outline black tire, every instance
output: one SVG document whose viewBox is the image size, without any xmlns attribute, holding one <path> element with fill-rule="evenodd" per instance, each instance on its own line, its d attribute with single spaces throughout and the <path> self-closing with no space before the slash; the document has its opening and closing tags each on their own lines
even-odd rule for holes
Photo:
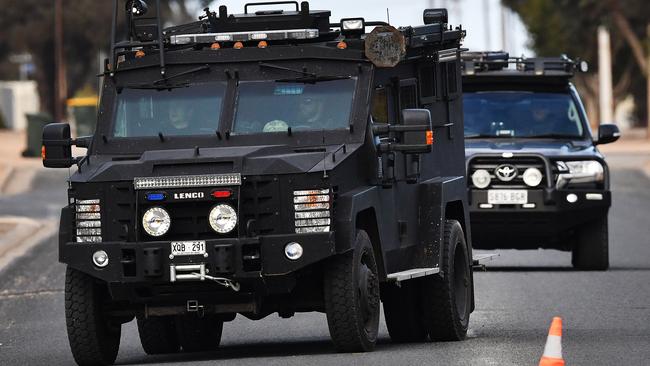
<svg viewBox="0 0 650 366">
<path fill-rule="evenodd" d="M 111 299 L 106 287 L 87 274 L 67 267 L 65 285 L 65 309 L 67 330 L 70 347 L 74 358 L 77 364 L 82 366 L 89 365 L 112 365 L 115 361 L 119 350 L 121 331 L 121 323 L 117 320 L 111 321 L 103 310 L 105 304 Z"/>
<path fill-rule="evenodd" d="M 179 342 L 184 352 L 199 352 L 212 351 L 218 349 L 221 338 L 223 326 L 223 321 L 216 316 L 212 315 L 206 315 L 202 317 L 192 314 L 177 316 L 175 320 L 177 333 Z"/>
<path fill-rule="evenodd" d="M 421 342 L 425 340 L 427 335 L 423 325 L 420 310 L 420 290 L 418 282 L 411 280 L 402 282 L 400 287 L 394 284 L 385 284 L 382 288 L 382 296 L 384 315 L 388 331 L 392 341 L 396 343 Z"/>
<path fill-rule="evenodd" d="M 442 247 L 441 275 L 428 276 L 415 280 L 421 282 L 422 296 L 422 311 L 425 328 L 431 341 L 457 341 L 465 339 L 468 327 L 472 303 L 471 289 L 472 285 L 471 272 L 468 250 L 461 225 L 457 220 L 446 220 Z"/>
<path fill-rule="evenodd" d="M 584 270 L 607 270 L 609 266 L 608 233 L 608 223 L 607 214 L 600 218 L 584 225 L 578 230 L 575 244 L 572 251 L 572 264 L 575 269 Z"/>
<path fill-rule="evenodd" d="M 354 250 L 334 258 L 327 264 L 324 277 L 324 291 L 325 307 L 330 334 L 336 349 L 340 352 L 366 352 L 374 349 L 377 337 L 380 312 L 380 296 L 377 266 L 369 237 L 365 231 L 358 230 L 355 239 Z"/>
<path fill-rule="evenodd" d="M 176 353 L 180 351 L 180 344 L 178 339 L 174 317 L 170 316 L 145 318 L 144 316 L 138 316 L 137 319 L 138 332 L 140 337 L 141 344 L 145 352 L 150 355 L 172 353 Z"/>
</svg>

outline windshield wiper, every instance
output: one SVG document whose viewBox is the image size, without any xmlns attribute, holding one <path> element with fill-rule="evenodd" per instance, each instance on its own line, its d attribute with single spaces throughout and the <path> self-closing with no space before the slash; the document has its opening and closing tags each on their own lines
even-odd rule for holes
<svg viewBox="0 0 650 366">
<path fill-rule="evenodd" d="M 163 84 L 159 85 L 153 84 L 129 84 L 118 86 L 118 94 L 123 88 L 136 89 L 144 89 L 163 90 L 170 89 L 185 88 L 190 86 L 190 83 L 185 83 L 169 84 Z"/>
<path fill-rule="evenodd" d="M 169 79 L 176 78 L 182 76 L 188 75 L 199 71 L 208 70 L 210 69 L 210 66 L 206 64 L 202 66 L 185 71 L 174 74 L 170 76 L 153 81 L 152 85 L 153 84 L 156 85 L 162 83 L 167 83 Z"/>
<path fill-rule="evenodd" d="M 552 133 L 547 134 L 533 135 L 527 136 L 523 136 L 521 137 L 530 138 L 548 138 L 567 139 L 572 139 L 581 138 L 582 136 L 571 135 Z"/>
<path fill-rule="evenodd" d="M 469 139 L 486 138 L 512 138 L 515 136 L 507 135 L 502 135 L 482 134 L 470 134 L 464 136 L 465 139 Z"/>
<path fill-rule="evenodd" d="M 347 76 L 329 75 L 316 75 L 312 76 L 307 76 L 295 78 L 290 78 L 278 79 L 274 82 L 293 82 L 313 84 L 319 82 L 339 80 L 349 79 L 352 77 L 348 75 Z"/>
<path fill-rule="evenodd" d="M 301 74 L 304 76 L 316 77 L 317 76 L 315 73 L 309 72 L 303 69 L 304 70 L 292 69 L 294 68 L 289 68 L 282 66 L 268 63 L 260 62 L 259 65 L 261 67 L 274 69 L 279 70 L 292 72 Z"/>
<path fill-rule="evenodd" d="M 191 86 L 189 82 L 176 83 L 174 84 L 170 83 L 169 80 L 175 78 L 195 73 L 196 72 L 210 69 L 210 65 L 205 65 L 178 73 L 167 77 L 155 80 L 150 83 L 136 84 L 124 85 L 120 87 L 124 87 L 134 89 L 153 89 L 160 90 L 182 88 Z"/>
</svg>

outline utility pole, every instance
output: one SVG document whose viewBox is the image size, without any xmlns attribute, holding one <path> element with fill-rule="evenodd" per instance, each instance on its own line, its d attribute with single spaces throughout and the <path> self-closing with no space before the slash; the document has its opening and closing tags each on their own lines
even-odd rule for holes
<svg viewBox="0 0 650 366">
<path fill-rule="evenodd" d="M 600 115 L 599 124 L 614 122 L 613 111 L 613 98 L 612 75 L 611 49 L 610 42 L 610 34 L 606 27 L 602 26 L 598 26 L 598 54 L 599 70 L 598 74 L 599 82 L 599 93 Z"/>
<path fill-rule="evenodd" d="M 508 52 L 508 41 L 507 43 L 508 37 L 506 20 L 507 14 L 508 16 L 507 11 L 505 6 L 500 2 L 499 1 L 499 5 L 501 10 L 501 26 L 502 46 L 502 50 Z"/>
<path fill-rule="evenodd" d="M 66 116 L 65 105 L 67 94 L 66 74 L 64 57 L 63 26 L 63 17 L 62 0 L 54 0 L 54 41 L 55 45 L 54 56 L 55 71 L 54 100 L 54 115 L 55 121 L 60 122 L 64 121 Z"/>
<path fill-rule="evenodd" d="M 482 20 L 484 24 L 485 43 L 485 50 L 492 50 L 491 45 L 491 25 L 489 20 L 490 18 L 490 0 L 483 0 L 483 15 Z"/>
<path fill-rule="evenodd" d="M 647 91 L 646 89 L 647 97 L 646 103 L 647 113 L 647 121 L 646 132 L 646 136 L 650 141 L 650 23 L 648 23 L 646 31 L 646 39 L 647 43 L 646 52 L 646 71 Z"/>
</svg>

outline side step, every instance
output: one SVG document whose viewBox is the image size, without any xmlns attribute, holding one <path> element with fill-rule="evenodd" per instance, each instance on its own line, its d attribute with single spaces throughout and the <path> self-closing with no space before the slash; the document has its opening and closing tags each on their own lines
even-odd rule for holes
<svg viewBox="0 0 650 366">
<path fill-rule="evenodd" d="M 395 282 L 399 283 L 399 282 L 415 278 L 436 274 L 440 272 L 440 268 L 417 268 L 404 271 L 388 274 L 387 279 L 391 282 Z"/>
<path fill-rule="evenodd" d="M 497 253 L 492 253 L 490 254 L 477 254 L 473 256 L 473 269 L 476 270 L 481 271 L 485 271 L 486 267 L 485 262 L 490 261 L 501 255 Z"/>
<path fill-rule="evenodd" d="M 416 278 L 440 273 L 440 268 L 416 268 L 409 270 L 393 273 L 387 275 L 387 280 L 390 282 L 396 282 L 398 283 L 407 280 Z M 478 254 L 473 257 L 473 263 L 472 263 L 474 270 L 485 270 L 485 266 L 484 262 L 489 261 L 501 255 L 495 252 L 494 254 Z"/>
</svg>

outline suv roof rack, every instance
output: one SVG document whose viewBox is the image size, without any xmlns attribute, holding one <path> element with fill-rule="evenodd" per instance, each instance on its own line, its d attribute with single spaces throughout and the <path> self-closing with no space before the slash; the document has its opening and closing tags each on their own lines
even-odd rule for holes
<svg viewBox="0 0 650 366">
<path fill-rule="evenodd" d="M 483 52 L 466 52 L 461 55 L 462 62 L 461 65 L 464 76 L 481 75 L 495 75 L 496 73 L 506 75 L 520 76 L 524 75 L 531 76 L 542 76 L 547 75 L 572 77 L 576 71 L 585 72 L 589 71 L 587 62 L 579 59 L 573 60 L 566 55 L 562 55 L 558 57 L 535 57 L 531 58 L 521 57 L 510 57 L 508 53 L 504 51 L 485 51 Z M 516 66 L 510 69 L 510 65 Z"/>
</svg>

